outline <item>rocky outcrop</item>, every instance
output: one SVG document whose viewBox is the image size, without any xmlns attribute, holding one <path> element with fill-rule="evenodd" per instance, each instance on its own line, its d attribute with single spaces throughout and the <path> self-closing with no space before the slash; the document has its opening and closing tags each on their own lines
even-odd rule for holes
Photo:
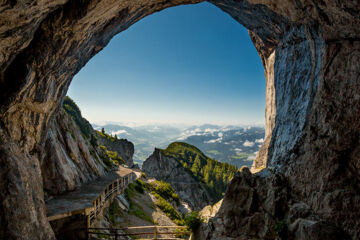
<svg viewBox="0 0 360 240">
<path fill-rule="evenodd" d="M 91 144 L 87 138 L 82 135 L 80 129 L 75 123 L 70 115 L 63 110 L 62 109 L 55 119 L 50 123 L 45 144 L 43 157 L 40 162 L 43 179 L 43 187 L 46 195 L 50 195 L 59 194 L 64 192 L 73 190 L 78 186 L 91 180 L 101 175 L 105 174 L 107 168 L 99 155 L 101 155 L 101 150 Z"/>
<path fill-rule="evenodd" d="M 360 124 L 359 120 L 360 60 L 360 7 L 357 1 L 339 1 L 325 0 L 321 1 L 231 0 L 209 0 L 248 29 L 264 65 L 267 83 L 266 102 L 266 137 L 265 142 L 254 164 L 254 168 L 268 167 L 285 179 L 289 196 L 307 205 L 317 216 L 341 228 L 354 239 L 359 239 L 360 217 L 359 191 L 360 181 Z M 116 0 L 112 1 L 100 0 L 82 1 L 78 0 L 24 1 L 1 1 L 0 6 L 0 220 L 1 225 L 0 236 L 7 239 L 55 239 L 46 218 L 44 202 L 42 162 L 46 153 L 46 144 L 51 126 L 60 109 L 60 105 L 72 78 L 88 60 L 103 48 L 113 36 L 149 14 L 175 5 L 200 2 L 196 0 Z M 245 181 L 234 180 L 227 194 L 238 190 Z M 301 222 L 301 226 L 313 226 L 314 230 L 307 233 L 316 235 L 315 230 L 324 225 Z M 249 211 L 246 216 L 263 219 L 257 212 Z M 260 185 L 254 185 L 254 191 L 264 194 Z M 230 205 L 226 203 L 229 198 L 225 198 L 223 204 Z M 57 190 L 65 188 L 52 186 Z"/>
<path fill-rule="evenodd" d="M 186 202 L 192 210 L 200 210 L 207 205 L 215 203 L 215 201 L 204 185 L 195 178 L 190 171 L 186 170 L 177 160 L 162 153 L 160 149 L 155 149 L 154 153 L 145 160 L 142 166 L 142 171 L 144 171 L 148 177 L 157 178 L 155 179 L 164 181 L 168 183 L 172 186 L 179 196 L 181 200 Z"/>
<path fill-rule="evenodd" d="M 105 137 L 96 132 L 96 136 L 99 144 L 102 145 L 106 146 L 107 149 L 111 151 L 116 151 L 121 158 L 125 160 L 126 165 L 130 167 L 134 167 L 133 157 L 134 151 L 134 144 L 126 139 L 110 139 L 105 136 Z"/>
<path fill-rule="evenodd" d="M 214 206 L 209 213 L 209 206 L 202 211 L 207 220 L 197 232 L 197 239 L 237 239 L 241 240 L 254 239 L 313 239 L 315 240 L 328 239 L 334 240 L 339 239 L 350 239 L 348 235 L 340 228 L 329 221 L 325 221 L 307 204 L 298 200 L 289 193 L 289 185 L 286 179 L 281 174 L 272 173 L 268 170 L 264 170 L 260 174 L 252 175 L 248 169 L 244 168 L 234 178 L 226 193 L 222 203 Z"/>
</svg>

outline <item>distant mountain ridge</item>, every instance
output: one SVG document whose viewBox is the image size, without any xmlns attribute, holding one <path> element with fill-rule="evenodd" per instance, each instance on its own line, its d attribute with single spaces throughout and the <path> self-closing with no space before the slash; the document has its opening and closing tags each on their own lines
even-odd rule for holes
<svg viewBox="0 0 360 240">
<path fill-rule="evenodd" d="M 107 132 L 113 135 L 117 133 L 117 137 L 126 138 L 135 144 L 134 162 L 141 164 L 153 151 L 154 148 L 166 148 L 171 142 L 180 141 L 194 145 L 202 151 L 208 156 L 222 162 L 226 162 L 234 165 L 238 167 L 244 166 L 251 167 L 253 161 L 263 141 L 265 133 L 264 127 L 258 126 L 248 126 L 244 127 L 238 126 L 222 126 L 211 124 L 206 124 L 198 126 L 192 126 L 184 129 L 170 126 L 154 125 L 131 127 L 114 124 L 107 124 L 102 126 L 93 124 L 94 128 L 98 130 L 104 127 Z"/>
<path fill-rule="evenodd" d="M 141 164 L 153 151 L 155 147 L 161 148 L 165 148 L 169 143 L 173 141 L 181 134 L 181 130 L 173 127 L 163 126 L 148 126 L 130 127 L 119 125 L 114 124 L 110 124 L 102 125 L 92 124 L 95 130 L 100 130 L 104 128 L 106 132 L 112 135 L 116 135 L 120 138 L 128 139 L 130 141 L 135 145 L 135 150 L 133 159 L 135 163 Z"/>
<path fill-rule="evenodd" d="M 258 151 L 264 140 L 265 129 L 261 127 L 251 127 L 251 126 L 242 128 L 226 127 L 216 127 L 207 125 L 202 127 L 192 128 L 184 131 L 182 136 L 177 139 L 183 141 L 198 147 L 207 155 L 212 158 L 235 165 L 238 167 L 244 166 L 251 167 L 253 161 Z"/>
</svg>

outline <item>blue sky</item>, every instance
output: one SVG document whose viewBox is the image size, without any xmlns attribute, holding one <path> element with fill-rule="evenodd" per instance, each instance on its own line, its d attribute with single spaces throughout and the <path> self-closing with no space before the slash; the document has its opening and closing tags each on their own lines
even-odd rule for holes
<svg viewBox="0 0 360 240">
<path fill-rule="evenodd" d="M 92 123 L 109 121 L 110 122 L 163 123 L 170 124 L 200 124 L 204 123 L 223 124 L 251 124 L 264 122 L 265 92 L 265 86 L 264 71 L 260 59 L 250 39 L 247 30 L 228 15 L 209 3 L 196 4 L 170 8 L 146 17 L 112 39 L 108 46 L 90 60 L 87 64 L 74 78 L 70 86 L 68 95 L 74 99 L 81 109 L 84 116 Z"/>
</svg>

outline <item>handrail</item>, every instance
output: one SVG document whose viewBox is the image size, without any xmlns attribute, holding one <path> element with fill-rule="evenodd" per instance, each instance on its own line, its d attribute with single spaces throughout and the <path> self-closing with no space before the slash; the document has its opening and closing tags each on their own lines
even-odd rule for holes
<svg viewBox="0 0 360 240">
<path fill-rule="evenodd" d="M 149 232 L 131 233 L 109 233 L 91 232 L 89 230 L 88 234 L 97 234 L 113 236 L 124 236 L 141 235 L 154 235 L 154 232 Z M 192 233 L 189 231 L 185 232 L 157 232 L 157 234 L 164 235 L 174 234 L 183 235 L 187 235 Z"/>
<path fill-rule="evenodd" d="M 186 229 L 188 227 L 186 226 L 173 226 L 175 225 L 169 226 L 158 226 L 152 225 L 154 226 L 137 226 L 133 227 L 119 228 L 108 228 L 94 227 L 90 227 L 87 229 L 92 230 L 119 230 L 136 229 L 140 229 L 145 228 L 143 229 L 152 228 L 182 228 Z"/>
<path fill-rule="evenodd" d="M 168 228 L 177 229 L 187 229 L 187 227 L 185 226 L 158 226 L 152 225 L 154 226 L 138 226 L 134 227 L 118 228 L 103 228 L 99 227 L 89 228 L 87 230 L 87 235 L 89 239 L 90 235 L 97 234 L 116 237 L 114 238 L 118 240 L 118 237 L 127 236 L 139 236 L 144 235 L 146 236 L 151 235 L 154 237 L 150 239 L 184 239 L 182 238 L 172 238 L 174 237 L 168 238 L 159 238 L 159 236 L 166 235 L 176 235 L 189 236 L 190 234 L 190 240 L 192 237 L 192 232 L 190 231 L 185 231 L 177 232 L 173 230 L 167 231 L 159 231 L 157 230 L 164 229 L 170 229 Z M 148 230 L 153 229 L 153 231 L 134 232 L 118 233 L 118 231 L 132 230 L 136 230 L 134 229 L 143 230 Z M 107 231 L 109 232 L 104 232 Z"/>
<path fill-rule="evenodd" d="M 94 202 L 94 206 L 92 211 L 90 211 L 89 218 L 89 224 L 91 225 L 97 216 L 98 215 L 99 215 L 104 204 L 106 202 L 116 193 L 124 189 L 132 182 L 137 178 L 132 176 L 131 174 L 128 174 L 107 185 L 105 189 L 101 194 Z"/>
</svg>

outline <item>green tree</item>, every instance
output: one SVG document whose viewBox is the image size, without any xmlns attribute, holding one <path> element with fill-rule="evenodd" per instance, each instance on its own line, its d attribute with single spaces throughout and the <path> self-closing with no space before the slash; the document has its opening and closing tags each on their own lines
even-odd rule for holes
<svg viewBox="0 0 360 240">
<path fill-rule="evenodd" d="M 210 193 L 218 200 L 222 198 L 228 184 L 238 170 L 237 167 L 226 163 L 222 163 L 208 157 L 199 150 L 199 149 L 192 145 L 182 142 L 174 142 L 169 145 L 166 150 L 162 150 L 162 153 L 175 159 L 186 169 L 190 172 L 200 181 L 204 182 Z"/>
<path fill-rule="evenodd" d="M 194 162 L 191 168 L 191 170 L 194 174 L 196 177 L 201 169 L 201 163 L 200 159 L 198 155 L 196 155 Z"/>
<path fill-rule="evenodd" d="M 101 131 L 104 135 L 105 133 L 105 131 L 103 127 L 101 130 Z"/>
<path fill-rule="evenodd" d="M 186 214 L 184 218 L 185 222 L 185 225 L 189 227 L 192 231 L 194 231 L 198 229 L 202 222 L 202 220 L 199 213 L 200 212 L 194 211 L 193 212 Z"/>
</svg>

